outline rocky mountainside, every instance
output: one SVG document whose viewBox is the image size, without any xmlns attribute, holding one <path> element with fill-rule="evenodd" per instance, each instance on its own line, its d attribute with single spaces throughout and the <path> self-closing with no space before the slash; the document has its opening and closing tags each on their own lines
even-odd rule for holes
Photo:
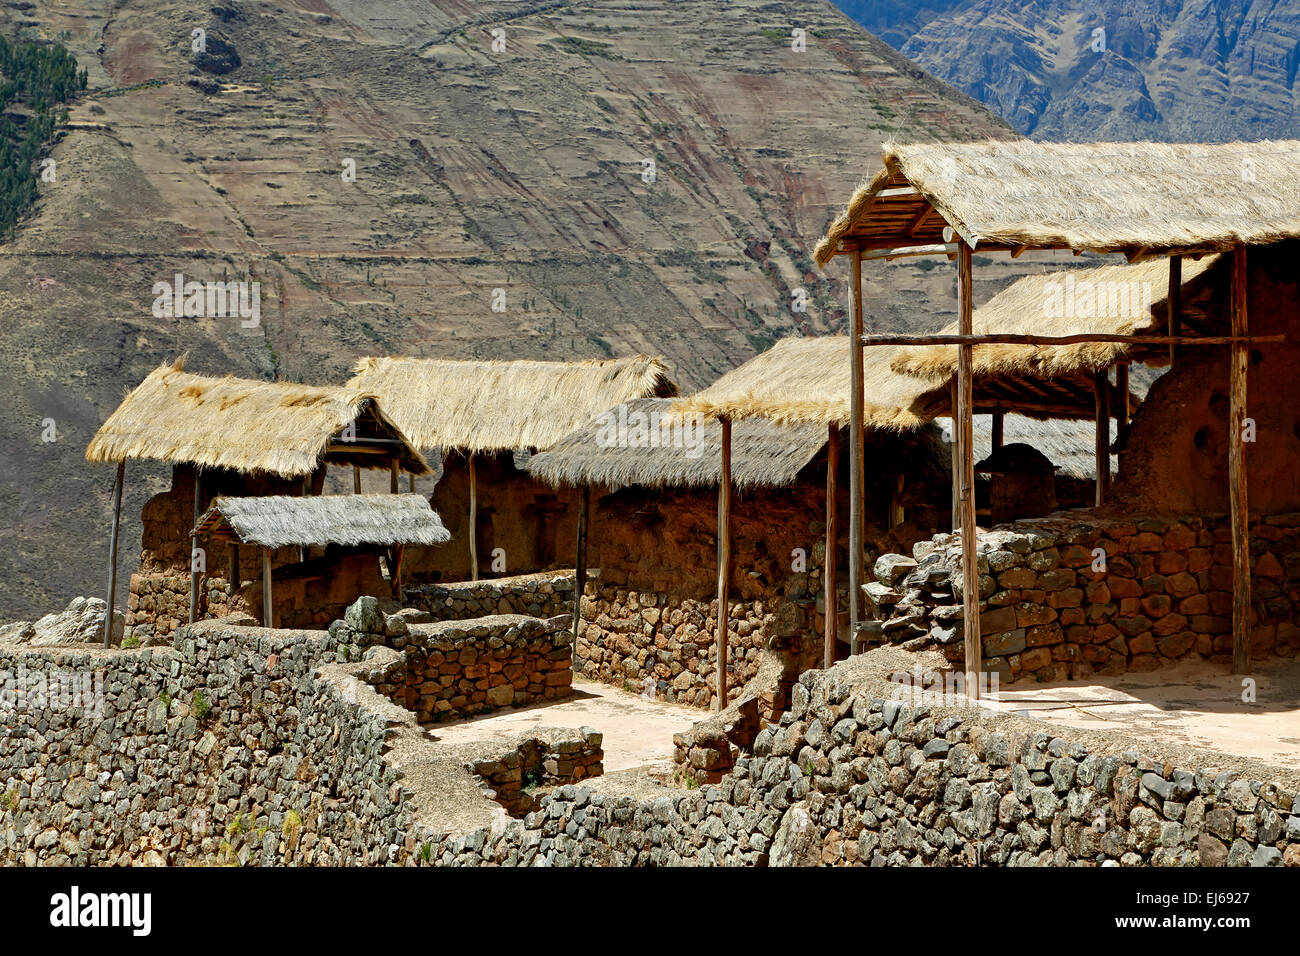
<svg viewBox="0 0 1300 956">
<path fill-rule="evenodd" d="M 926 69 L 986 104 L 1022 132 L 1038 139 L 1083 141 L 1148 139 L 1224 141 L 1300 137 L 1296 76 L 1300 63 L 1300 6 L 1292 0 L 934 0 L 875 2 L 839 0 L 841 7 Z"/>
<path fill-rule="evenodd" d="M 885 138 L 949 139 L 1015 135 L 983 107 L 918 69 L 827 3 L 694 0 L 303 0 L 273 4 L 177 0 L 125 5 L 113 0 L 11 0 L 0 7 L 0 33 L 62 41 L 90 76 L 52 153 L 57 172 L 12 240 L 0 245 L 0 373 L 7 412 L 0 420 L 0 525 L 11 545 L 0 554 L 0 618 L 34 617 L 103 588 L 112 469 L 84 463 L 85 443 L 126 391 L 160 363 L 187 352 L 190 371 L 341 382 L 357 357 L 376 354 L 464 357 L 582 358 L 646 351 L 666 353 L 684 387 L 700 386 L 791 332 L 826 333 L 844 328 L 844 269 L 815 270 L 810 250 L 854 185 L 875 168 Z M 877 326 L 938 327 L 952 306 L 953 272 L 930 264 L 899 263 L 869 275 L 870 321 Z M 260 282 L 260 316 L 170 316 L 155 303 L 154 284 L 183 280 Z M 138 553 L 140 506 L 167 476 L 161 467 L 129 464 L 123 565 Z M 807 312 L 790 308 L 797 289 L 807 291 Z M 791 49 L 793 29 L 805 30 L 806 50 Z"/>
</svg>

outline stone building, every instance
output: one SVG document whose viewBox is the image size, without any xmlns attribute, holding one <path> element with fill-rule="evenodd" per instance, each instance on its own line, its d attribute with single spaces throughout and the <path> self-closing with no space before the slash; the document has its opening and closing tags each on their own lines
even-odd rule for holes
<svg viewBox="0 0 1300 956">
<path fill-rule="evenodd" d="M 552 488 L 534 478 L 524 465 L 535 450 L 544 449 L 620 403 L 651 396 L 668 397 L 677 391 L 661 358 L 642 355 L 627 358 L 568 362 L 522 361 L 460 361 L 405 358 L 364 358 L 348 386 L 377 394 L 385 408 L 417 447 L 441 461 L 441 471 L 430 500 L 451 531 L 455 546 L 412 550 L 406 561 L 410 581 L 462 581 L 485 576 L 514 575 L 553 568 L 569 560 L 576 527 L 577 496 L 567 488 Z"/>
<path fill-rule="evenodd" d="M 842 339 L 786 340 L 690 399 L 629 401 L 530 460 L 529 472 L 553 486 L 590 489 L 591 507 L 587 562 L 594 569 L 586 583 L 574 663 L 585 675 L 698 706 L 717 705 L 718 499 L 722 469 L 723 426 L 701 408 L 743 376 L 765 376 L 814 350 L 846 350 Z M 836 453 L 844 438 L 835 419 L 845 408 L 816 402 L 825 387 L 788 381 L 779 393 L 800 398 L 789 419 L 755 414 L 738 419 L 730 430 L 731 507 L 729 536 L 727 698 L 733 701 L 767 662 L 760 692 L 770 713 L 784 708 L 784 691 L 801 670 L 820 665 L 825 651 L 828 517 L 834 515 L 836 567 L 842 564 L 847 543 L 848 501 L 836 489 L 847 484 L 847 463 Z M 890 552 L 929 535 L 946 523 L 947 452 L 933 431 L 903 427 L 873 429 L 865 521 L 873 549 Z M 844 615 L 833 611 L 834 656 L 847 654 L 849 640 Z M 832 575 L 837 593 L 844 578 Z M 832 474 L 829 512 L 827 472 Z"/>
<path fill-rule="evenodd" d="M 322 494 L 327 466 L 388 471 L 395 492 L 399 473 L 429 475 L 428 465 L 381 409 L 373 395 L 354 389 L 189 374 L 179 361 L 156 369 L 124 399 L 92 439 L 85 454 L 90 462 L 117 463 L 120 490 L 128 460 L 151 459 L 172 464 L 171 486 L 145 503 L 139 569 L 130 579 L 126 624 L 131 633 L 142 639 L 165 637 L 187 620 L 222 616 L 237 611 L 262 615 L 263 556 L 253 548 L 242 549 L 233 567 L 226 555 L 193 548 L 191 534 L 200 517 L 219 496 L 293 496 Z M 286 546 L 272 549 L 268 563 L 284 579 L 283 598 L 299 593 L 295 606 L 277 606 L 277 620 L 302 626 L 328 623 L 359 595 L 388 587 L 379 564 L 385 548 L 367 545 L 335 548 Z M 117 525 L 112 532 L 115 567 Z"/>
</svg>

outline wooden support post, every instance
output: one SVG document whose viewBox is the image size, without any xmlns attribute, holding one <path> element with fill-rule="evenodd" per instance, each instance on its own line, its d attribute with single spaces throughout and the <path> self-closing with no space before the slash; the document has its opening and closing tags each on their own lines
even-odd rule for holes
<svg viewBox="0 0 1300 956">
<path fill-rule="evenodd" d="M 354 494 L 361 494 L 361 471 L 359 465 L 353 465 L 353 479 L 354 477 L 353 488 Z"/>
<path fill-rule="evenodd" d="M 862 251 L 856 248 L 851 255 L 850 296 L 850 424 L 849 447 L 850 456 L 849 577 L 848 587 L 850 642 L 850 655 L 856 655 L 859 644 L 860 605 L 864 571 L 863 532 L 863 514 L 865 502 L 864 462 L 864 388 L 862 335 L 863 327 L 862 278 Z"/>
<path fill-rule="evenodd" d="M 189 557 L 191 570 L 190 579 L 189 624 L 196 622 L 199 600 L 199 571 L 194 567 L 195 550 L 197 546 L 197 538 L 190 536 L 191 546 Z M 194 475 L 194 495 L 192 528 L 196 525 L 202 514 L 202 481 L 201 472 L 195 466 Z"/>
<path fill-rule="evenodd" d="M 1116 390 L 1119 404 L 1113 413 L 1119 427 L 1123 428 L 1128 424 L 1132 413 L 1130 402 L 1130 364 L 1127 360 L 1116 364 Z"/>
<path fill-rule="evenodd" d="M 401 577 L 405 546 L 404 544 L 396 544 L 394 547 L 394 562 L 391 573 L 393 597 L 399 601 L 403 601 L 403 594 L 401 586 Z"/>
<path fill-rule="evenodd" d="M 731 568 L 731 421 L 724 416 L 721 420 L 721 470 L 718 491 L 717 576 L 716 653 L 716 697 L 713 708 L 719 711 L 727 707 L 728 605 L 728 590 Z"/>
<path fill-rule="evenodd" d="M 958 380 L 954 378 L 950 385 L 951 432 L 951 529 L 954 534 L 961 529 L 961 512 L 960 508 L 962 463 L 959 430 L 959 417 L 960 397 Z"/>
<path fill-rule="evenodd" d="M 274 627 L 272 606 L 272 576 L 270 554 L 270 548 L 262 547 L 262 587 L 263 609 L 263 626 L 269 628 Z"/>
<path fill-rule="evenodd" d="M 476 476 L 474 458 L 471 453 L 468 457 L 469 500 L 468 528 L 469 547 L 471 570 L 471 581 L 477 581 L 479 576 L 476 533 L 477 526 Z"/>
<path fill-rule="evenodd" d="M 399 492 L 399 468 L 397 459 L 395 458 L 390 460 L 390 493 L 395 494 Z"/>
<path fill-rule="evenodd" d="M 973 431 L 973 347 L 967 343 L 959 347 L 958 380 L 959 413 L 956 420 L 961 463 L 960 474 L 960 497 L 963 591 L 963 607 L 966 693 L 973 699 L 979 699 L 979 675 L 982 669 L 982 646 L 979 617 L 979 584 L 974 485 Z M 972 335 L 973 310 L 972 291 L 972 252 L 970 246 L 962 242 L 958 253 L 959 275 L 959 332 Z"/>
<path fill-rule="evenodd" d="M 828 427 L 826 490 L 826 530 L 824 566 L 824 645 L 823 666 L 828 668 L 834 663 L 838 633 L 837 565 L 838 547 L 837 475 L 839 464 L 839 449 L 838 426 L 832 422 Z"/>
<path fill-rule="evenodd" d="M 113 497 L 113 511 L 110 534 L 110 538 L 107 598 L 107 604 L 104 623 L 104 647 L 110 646 L 112 636 L 117 577 L 117 561 L 121 505 L 125 473 L 125 459 L 118 463 L 115 479 Z"/>
<path fill-rule="evenodd" d="M 416 477 L 413 473 L 408 476 L 409 479 L 408 484 L 408 489 L 410 493 L 416 493 Z"/>
<path fill-rule="evenodd" d="M 1002 448 L 1004 444 L 1004 412 L 1000 411 L 992 412 L 991 433 L 991 446 L 994 451 Z"/>
<path fill-rule="evenodd" d="M 1110 483 L 1110 434 L 1109 381 L 1108 370 L 1103 369 L 1094 373 L 1095 413 L 1095 465 L 1094 502 L 1095 506 L 1101 506 L 1107 500 Z"/>
<path fill-rule="evenodd" d="M 573 623 L 574 653 L 576 657 L 577 644 L 587 572 L 587 530 L 589 515 L 590 485 L 584 485 L 581 494 L 578 516 L 575 561 L 575 577 Z"/>
<path fill-rule="evenodd" d="M 1248 480 L 1244 437 L 1247 403 L 1247 377 L 1251 350 L 1247 344 L 1233 344 L 1230 354 L 1230 389 L 1228 423 L 1229 467 L 1229 488 L 1234 578 L 1233 597 L 1233 674 L 1245 674 L 1251 670 L 1251 572 L 1249 535 Z M 1245 336 L 1248 329 L 1248 282 L 1246 245 L 1239 243 L 1234 246 L 1231 268 L 1231 334 Z"/>
<path fill-rule="evenodd" d="M 902 503 L 902 495 L 905 485 L 905 476 L 901 471 L 895 476 L 889 512 L 889 527 L 892 528 L 904 523 L 906 519 L 905 509 Z"/>
<path fill-rule="evenodd" d="M 1182 280 L 1181 275 L 1182 257 L 1172 255 L 1169 259 L 1169 278 L 1167 296 L 1168 313 L 1167 317 L 1168 334 L 1171 339 L 1180 335 L 1181 299 Z M 1175 365 L 1176 346 L 1172 341 L 1169 346 L 1169 361 L 1171 369 Z"/>
<path fill-rule="evenodd" d="M 237 594 L 241 588 L 239 545 L 237 541 L 231 541 L 228 546 L 228 557 L 229 561 L 228 582 L 231 595 Z"/>
</svg>

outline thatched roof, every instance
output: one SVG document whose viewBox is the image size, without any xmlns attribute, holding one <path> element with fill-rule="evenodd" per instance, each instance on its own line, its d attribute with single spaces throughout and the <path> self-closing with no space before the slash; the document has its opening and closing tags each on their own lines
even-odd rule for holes
<svg viewBox="0 0 1300 956">
<path fill-rule="evenodd" d="M 650 398 L 627 402 L 565 437 L 546 451 L 533 456 L 526 467 L 533 476 L 554 486 L 591 484 L 613 489 L 634 485 L 650 487 L 704 487 L 717 485 L 721 471 L 721 424 L 702 416 L 674 414 L 672 400 Z M 814 424 L 788 425 L 754 417 L 732 425 L 732 478 L 737 487 L 789 486 L 825 445 L 828 435 L 826 426 Z M 660 421 L 661 429 L 652 436 L 651 421 Z"/>
<path fill-rule="evenodd" d="M 882 170 L 856 191 L 817 247 L 814 257 L 823 268 L 845 243 L 867 249 L 942 243 L 946 225 L 976 249 L 1059 248 L 1145 255 L 1180 249 L 1227 249 L 1235 242 L 1262 244 L 1300 236 L 1300 141 L 1209 144 L 1118 143 L 1056 144 L 1019 140 L 970 144 L 884 145 Z"/>
<path fill-rule="evenodd" d="M 1043 421 L 1008 413 L 1004 418 L 1004 444 L 1027 443 L 1039 450 L 1057 467 L 1059 474 L 1078 479 L 1091 480 L 1095 479 L 1095 424 L 1091 422 L 1054 419 Z M 976 415 L 973 420 L 973 454 L 977 462 L 993 454 L 991 419 L 986 415 Z M 951 442 L 951 420 L 942 420 L 944 442 Z M 1117 422 L 1111 419 L 1111 441 L 1115 441 L 1118 431 Z M 1111 455 L 1112 471 L 1116 470 L 1118 458 Z"/>
<path fill-rule="evenodd" d="M 415 475 L 429 475 L 428 465 L 381 409 L 373 394 L 358 389 L 202 376 L 185 372 L 182 359 L 155 370 L 123 400 L 94 436 L 85 453 L 90 462 L 113 462 L 144 458 L 245 472 L 262 472 L 292 479 L 312 473 L 322 462 L 387 468 L 386 454 L 400 453 L 400 468 Z M 355 434 L 339 437 L 348 426 L 355 426 Z"/>
<path fill-rule="evenodd" d="M 441 544 L 450 540 L 450 535 L 425 497 L 415 494 L 374 494 L 364 495 L 233 497 L 217 497 L 196 525 L 194 534 L 236 540 L 242 543 L 267 547 L 340 545 L 345 546 L 408 544 L 428 545 Z"/>
<path fill-rule="evenodd" d="M 675 403 L 678 411 L 737 421 L 761 417 L 783 425 L 847 425 L 850 418 L 850 360 L 848 336 L 790 337 L 777 342 L 772 348 L 722 376 L 708 388 Z M 889 367 L 895 350 L 888 347 L 867 349 L 864 361 L 865 419 L 869 427 L 898 430 L 918 427 L 933 418 L 933 402 L 927 386 L 910 377 L 897 374 Z"/>
<path fill-rule="evenodd" d="M 1022 277 L 973 312 L 972 325 L 974 333 L 1062 335 L 1087 332 L 1112 334 L 1165 333 L 1169 268 L 1167 260 L 1161 259 L 1134 265 L 1123 264 L 1034 274 Z M 1109 367 L 1116 360 L 1130 355 L 1131 346 L 1100 341 L 1048 347 L 998 344 L 974 345 L 972 371 L 978 376 L 1018 375 L 1047 379 L 1092 373 Z M 895 372 L 938 384 L 957 374 L 958 347 L 945 345 L 897 348 L 891 366 Z M 1209 255 L 1199 261 L 1187 260 L 1181 266 L 1185 300 L 1221 257 Z M 942 329 L 941 334 L 957 334 L 959 327 L 955 321 Z M 1164 345 L 1151 356 L 1159 362 L 1168 352 Z"/>
<path fill-rule="evenodd" d="M 468 453 L 491 453 L 526 448 L 546 448 L 613 406 L 638 398 L 677 394 L 662 358 L 640 355 L 628 358 L 572 362 L 520 361 L 461 361 L 403 358 L 367 358 L 360 361 L 348 386 L 379 395 L 384 408 L 419 448 Z"/>
</svg>

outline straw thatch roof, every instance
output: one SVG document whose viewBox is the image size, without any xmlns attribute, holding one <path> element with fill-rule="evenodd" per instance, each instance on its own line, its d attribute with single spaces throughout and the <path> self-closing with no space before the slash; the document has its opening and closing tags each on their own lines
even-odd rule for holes
<svg viewBox="0 0 1300 956">
<path fill-rule="evenodd" d="M 977 249 L 1062 248 L 1143 255 L 1178 249 L 1227 249 L 1235 242 L 1262 244 L 1300 236 L 1300 141 L 1212 144 L 1113 143 L 1056 144 L 1019 140 L 970 144 L 884 145 L 883 170 L 857 190 L 816 248 L 815 259 L 823 268 L 844 244 L 867 249 L 942 243 L 944 227 L 951 226 L 962 239 Z"/>
<path fill-rule="evenodd" d="M 1023 276 L 973 312 L 972 325 L 974 333 L 1062 335 L 1087 332 L 1112 334 L 1165 333 L 1168 291 L 1169 262 L 1162 259 L 1134 265 L 1112 265 Z M 973 372 L 978 376 L 1018 375 L 1047 379 L 1094 373 L 1131 354 L 1133 347 L 1118 343 L 1088 342 L 1056 346 L 989 344 L 973 346 Z M 897 350 L 890 367 L 896 372 L 938 384 L 956 375 L 959 351 L 956 346 L 908 346 Z M 1209 256 L 1197 261 L 1187 260 L 1182 265 L 1183 299 L 1190 299 L 1221 257 Z M 1157 362 L 1167 361 L 1167 345 L 1148 355 Z M 959 326 L 955 321 L 941 329 L 942 334 L 958 334 Z"/>
<path fill-rule="evenodd" d="M 1042 452 L 1057 468 L 1059 474 L 1082 480 L 1095 480 L 1095 424 L 1090 422 L 1059 420 L 1040 421 L 1023 416 L 1009 414 L 1004 417 L 1004 444 L 1027 443 Z M 993 450 L 991 422 L 987 416 L 976 416 L 973 421 L 973 451 L 975 460 L 979 461 L 991 455 Z M 1117 437 L 1118 424 L 1112 419 L 1110 423 L 1111 442 Z M 1111 455 L 1111 471 L 1117 468 L 1117 456 Z"/>
<path fill-rule="evenodd" d="M 111 462 L 147 458 L 245 472 L 262 472 L 289 478 L 309 475 L 323 462 L 387 468 L 388 459 L 375 460 L 377 455 L 400 454 L 400 468 L 415 475 L 429 475 L 427 463 L 379 408 L 373 395 L 356 389 L 201 376 L 184 371 L 183 358 L 155 370 L 127 396 L 96 433 L 84 454 L 90 462 Z M 337 438 L 347 426 L 355 426 L 355 434 Z"/>
<path fill-rule="evenodd" d="M 218 497 L 197 523 L 194 533 L 266 547 L 343 545 L 351 546 L 407 544 L 432 545 L 448 542 L 451 536 L 425 497 L 414 494 L 377 494 L 371 495 L 231 497 Z"/>
<path fill-rule="evenodd" d="M 677 394 L 662 358 L 640 355 L 628 358 L 571 362 L 519 361 L 459 361 L 404 358 L 367 358 L 360 361 L 348 386 L 379 395 L 384 408 L 419 448 L 468 453 L 491 453 L 526 448 L 546 448 L 618 403 L 651 396 L 665 397 Z"/>
<path fill-rule="evenodd" d="M 850 419 L 850 360 L 848 336 L 786 337 L 768 350 L 726 374 L 704 390 L 676 403 L 677 411 L 739 421 L 759 417 L 784 425 L 847 425 Z M 897 374 L 889 367 L 895 350 L 886 346 L 867 350 L 864 362 L 865 423 L 870 427 L 899 430 L 918 427 L 933 418 L 934 406 L 927 386 L 910 377 Z"/>
<path fill-rule="evenodd" d="M 565 437 L 546 451 L 533 456 L 526 467 L 533 476 L 554 486 L 591 484 L 611 488 L 637 485 L 649 487 L 715 487 L 721 475 L 721 424 L 704 416 L 674 414 L 672 400 L 651 398 L 627 402 Z M 818 454 L 828 439 L 826 426 L 813 424 L 787 425 L 754 417 L 732 425 L 732 478 L 737 488 L 783 486 L 793 483 L 802 469 Z M 655 420 L 662 425 L 656 433 L 649 426 Z"/>
</svg>

